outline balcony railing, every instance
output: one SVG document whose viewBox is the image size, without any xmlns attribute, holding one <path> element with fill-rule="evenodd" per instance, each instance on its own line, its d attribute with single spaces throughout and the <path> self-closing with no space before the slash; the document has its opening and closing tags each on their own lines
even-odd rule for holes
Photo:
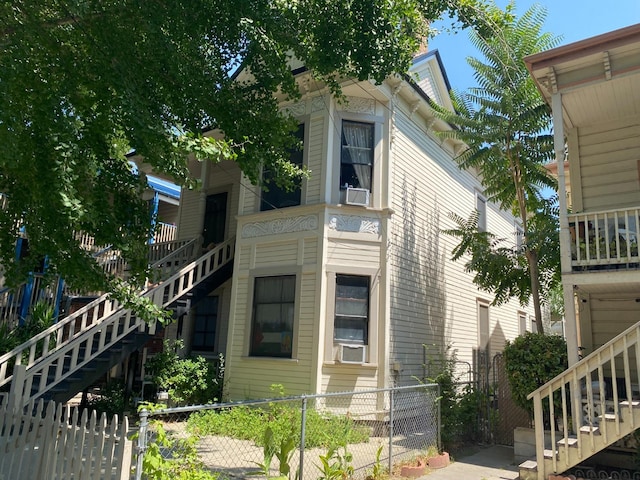
<svg viewBox="0 0 640 480">
<path fill-rule="evenodd" d="M 575 214 L 568 215 L 569 229 L 571 240 L 572 270 L 588 270 L 618 265 L 635 266 L 640 262 L 638 243 L 638 227 L 640 223 L 640 207 Z"/>
</svg>

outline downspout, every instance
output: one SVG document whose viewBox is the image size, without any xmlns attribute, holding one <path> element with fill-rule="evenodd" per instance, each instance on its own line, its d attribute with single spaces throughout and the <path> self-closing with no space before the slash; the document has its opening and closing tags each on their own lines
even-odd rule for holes
<svg viewBox="0 0 640 480">
<path fill-rule="evenodd" d="M 154 232 L 157 224 L 158 213 L 159 207 L 159 193 L 155 190 L 154 195 L 152 200 L 151 217 L 151 232 Z M 155 235 L 151 234 L 149 240 L 149 244 L 155 243 Z"/>
<path fill-rule="evenodd" d="M 562 116 L 562 94 L 556 91 L 551 97 L 554 134 L 554 144 L 555 156 L 558 167 L 558 182 L 560 238 L 560 255 L 565 314 L 566 338 L 567 343 L 568 363 L 570 367 L 578 362 L 578 344 L 573 285 L 564 280 L 566 275 L 570 275 L 572 271 L 571 262 L 571 252 L 569 231 L 566 186 L 564 165 L 565 161 L 565 143 L 564 126 Z"/>
</svg>

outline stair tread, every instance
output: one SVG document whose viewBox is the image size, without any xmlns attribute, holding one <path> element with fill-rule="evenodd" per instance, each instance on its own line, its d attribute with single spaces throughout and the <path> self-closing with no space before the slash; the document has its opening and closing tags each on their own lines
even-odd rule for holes
<svg viewBox="0 0 640 480">
<path fill-rule="evenodd" d="M 611 413 L 606 413 L 602 415 L 597 416 L 599 417 L 597 418 L 603 419 L 607 421 L 616 421 L 614 420 L 618 419 L 618 415 Z"/>
<path fill-rule="evenodd" d="M 578 441 L 579 440 L 575 437 L 566 437 L 568 438 L 563 438 L 557 441 L 557 445 L 564 445 L 573 446 L 577 445 Z"/>
<path fill-rule="evenodd" d="M 526 460 L 526 461 L 520 464 L 519 467 L 520 469 L 529 470 L 537 470 L 537 462 L 533 460 Z"/>
<path fill-rule="evenodd" d="M 632 401 L 631 402 L 631 406 L 634 407 L 640 407 L 640 401 L 634 400 Z M 629 406 L 629 401 L 626 400 L 619 403 L 622 406 Z"/>
<path fill-rule="evenodd" d="M 581 432 L 579 433 L 584 433 L 588 434 L 591 433 L 596 434 L 600 434 L 600 430 L 598 426 L 593 426 L 585 425 L 580 427 L 579 431 Z"/>
</svg>

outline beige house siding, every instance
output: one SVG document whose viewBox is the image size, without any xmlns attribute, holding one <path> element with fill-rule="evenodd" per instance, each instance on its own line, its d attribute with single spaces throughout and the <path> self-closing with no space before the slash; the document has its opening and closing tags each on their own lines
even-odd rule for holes
<svg viewBox="0 0 640 480">
<path fill-rule="evenodd" d="M 309 393 L 315 389 L 315 375 L 313 369 L 314 342 L 317 318 L 316 293 L 318 289 L 316 269 L 319 230 L 303 232 L 294 232 L 278 235 L 265 234 L 251 238 L 241 238 L 236 253 L 230 317 L 230 324 L 227 354 L 226 391 L 230 399 L 235 400 L 246 398 L 263 398 L 273 395 L 269 387 L 275 383 L 282 383 L 289 394 Z M 296 287 L 292 359 L 248 357 L 251 326 L 254 282 L 256 277 L 296 274 Z M 284 210 L 271 214 L 262 214 L 277 223 L 281 218 Z M 243 227 L 252 222 L 242 217 L 238 235 L 243 236 Z M 291 213 L 298 209 L 286 209 Z"/>
<path fill-rule="evenodd" d="M 574 166 L 579 163 L 579 187 L 582 195 L 581 202 L 574 199 L 574 204 L 581 205 L 583 211 L 592 211 L 605 210 L 640 204 L 639 167 L 638 160 L 640 156 L 640 117 L 613 124 L 605 124 L 580 128 L 577 132 L 579 151 L 579 160 Z"/>
<path fill-rule="evenodd" d="M 392 374 L 397 383 L 412 383 L 414 376 L 422 376 L 425 359 L 436 359 L 447 346 L 456 351 L 459 361 L 471 362 L 479 341 L 477 301 L 491 302 L 493 298 L 489 293 L 479 291 L 472 282 L 472 275 L 464 271 L 465 258 L 455 263 L 450 260 L 451 253 L 458 240 L 445 234 L 441 230 L 455 226 L 448 216 L 452 211 L 466 219 L 475 207 L 475 195 L 482 187 L 470 173 L 458 170 L 450 155 L 441 145 L 442 141 L 418 126 L 401 107 L 396 113 L 392 161 L 393 175 L 393 211 L 389 254 L 391 293 L 391 318 L 390 361 L 393 366 Z M 518 303 L 512 301 L 500 307 L 489 307 L 489 330 L 491 351 L 495 353 L 502 350 L 505 340 L 518 336 Z M 487 207 L 488 230 L 503 238 L 515 240 L 515 225 L 511 217 L 488 202 Z"/>
</svg>

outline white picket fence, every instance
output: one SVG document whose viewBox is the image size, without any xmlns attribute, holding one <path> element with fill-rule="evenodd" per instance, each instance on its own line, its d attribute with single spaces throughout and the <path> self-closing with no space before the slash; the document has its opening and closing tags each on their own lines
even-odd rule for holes
<svg viewBox="0 0 640 480">
<path fill-rule="evenodd" d="M 132 440 L 127 439 L 128 423 L 127 416 L 120 423 L 115 415 L 109 424 L 104 413 L 99 419 L 94 411 L 90 416 L 86 409 L 79 415 L 79 409 L 50 402 L 46 404 L 41 400 L 24 408 L 17 407 L 6 394 L 0 407 L 0 480 L 28 479 L 33 480 L 118 480 L 129 479 L 131 474 Z"/>
</svg>

